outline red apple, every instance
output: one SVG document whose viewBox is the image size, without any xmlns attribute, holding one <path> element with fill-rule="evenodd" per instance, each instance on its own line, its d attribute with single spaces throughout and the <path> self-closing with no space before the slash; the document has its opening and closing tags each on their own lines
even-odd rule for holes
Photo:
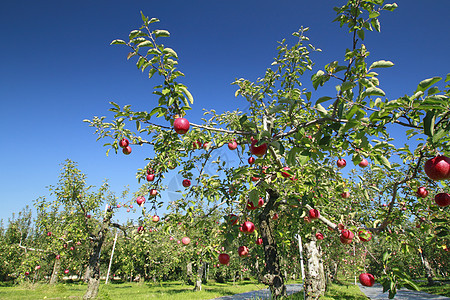
<svg viewBox="0 0 450 300">
<path fill-rule="evenodd" d="M 125 210 L 128 212 L 130 212 L 130 209 Z"/>
<path fill-rule="evenodd" d="M 76 244 L 79 246 L 80 244 L 81 246 L 81 242 L 79 240 Z"/>
<path fill-rule="evenodd" d="M 27 276 L 30 274 L 27 270 L 25 273 L 26 277 Z"/>
<path fill-rule="evenodd" d="M 367 230 L 361 230 L 358 232 L 358 236 L 361 241 L 366 242 L 370 241 L 372 237 L 372 232 L 371 232 Z"/>
<path fill-rule="evenodd" d="M 60 259 L 60 255 L 58 255 L 60 254 L 56 255 L 56 259 Z"/>
<path fill-rule="evenodd" d="M 292 176 L 287 172 L 285 171 L 289 171 L 291 170 L 290 168 L 286 166 L 286 167 L 283 168 L 284 171 L 281 171 L 281 175 L 285 178 L 289 178 Z"/>
<path fill-rule="evenodd" d="M 352 231 L 345 229 L 341 231 L 341 236 L 346 239 L 351 239 L 349 240 L 353 239 L 354 235 Z"/>
<path fill-rule="evenodd" d="M 139 226 L 137 230 L 139 232 L 137 233 L 144 232 L 144 227 L 143 226 Z"/>
<path fill-rule="evenodd" d="M 311 222 L 311 218 L 308 216 L 307 216 L 303 217 L 303 218 L 306 223 L 310 223 Z"/>
<path fill-rule="evenodd" d="M 241 227 L 242 227 L 242 232 L 247 234 L 251 234 L 253 233 L 255 229 L 255 225 L 251 222 L 249 221 L 247 221 L 243 223 Z"/>
<path fill-rule="evenodd" d="M 52 232 L 48 232 L 47 235 L 50 236 L 52 235 Z"/>
<path fill-rule="evenodd" d="M 91 217 L 90 213 L 89 215 L 88 213 L 86 216 L 87 219 L 90 219 Z"/>
<path fill-rule="evenodd" d="M 133 208 L 133 207 L 132 203 L 129 207 L 129 208 Z M 145 200 L 145 199 L 144 198 L 144 200 Z"/>
<path fill-rule="evenodd" d="M 258 207 L 262 207 L 264 204 L 264 200 L 261 196 L 258 201 Z"/>
<path fill-rule="evenodd" d="M 155 197 L 158 193 L 156 189 L 151 189 L 149 193 L 150 193 L 150 197 Z"/>
<path fill-rule="evenodd" d="M 251 200 L 248 200 L 247 205 L 247 209 L 250 210 L 254 210 L 258 208 L 259 207 L 255 206 Z"/>
<path fill-rule="evenodd" d="M 69 269 L 65 269 L 64 272 L 66 274 L 68 274 L 69 273 Z"/>
<path fill-rule="evenodd" d="M 267 150 L 267 145 L 266 143 L 259 145 L 261 146 L 257 146 L 255 145 L 259 142 L 257 141 L 259 140 L 253 139 L 250 148 L 250 150 L 252 154 L 258 157 L 260 157 L 264 156 Z"/>
<path fill-rule="evenodd" d="M 249 157 L 248 159 L 248 163 L 251 165 L 255 163 L 255 158 L 253 157 Z"/>
<path fill-rule="evenodd" d="M 360 167 L 364 168 L 368 166 L 368 161 L 365 159 L 363 159 L 359 164 Z"/>
<path fill-rule="evenodd" d="M 197 140 L 198 141 L 193 142 L 193 147 L 194 149 L 198 149 L 202 148 L 202 144 L 201 142 Z"/>
<path fill-rule="evenodd" d="M 153 174 L 147 174 L 146 179 L 148 181 L 153 181 L 155 177 L 155 175 Z"/>
<path fill-rule="evenodd" d="M 373 275 L 368 273 L 363 273 L 359 275 L 359 282 L 364 286 L 370 287 L 374 285 L 375 280 Z"/>
<path fill-rule="evenodd" d="M 450 194 L 446 193 L 439 193 L 435 195 L 435 202 L 438 206 L 443 207 L 445 207 L 449 205 L 450 203 Z"/>
<path fill-rule="evenodd" d="M 228 148 L 231 150 L 235 150 L 237 147 L 238 146 L 236 141 L 234 140 L 228 143 Z"/>
<path fill-rule="evenodd" d="M 211 143 L 209 142 L 205 142 L 203 145 L 203 149 L 205 150 L 209 149 L 208 148 Z"/>
<path fill-rule="evenodd" d="M 142 196 L 140 196 L 136 198 L 136 203 L 139 205 L 141 205 L 145 203 L 145 198 Z"/>
<path fill-rule="evenodd" d="M 188 245 L 190 242 L 190 238 L 188 237 L 183 237 L 181 241 L 184 245 Z"/>
<path fill-rule="evenodd" d="M 70 248 L 71 251 L 74 251 L 75 249 L 72 245 Z"/>
<path fill-rule="evenodd" d="M 261 238 L 257 238 L 256 242 L 254 242 L 258 245 L 261 245 L 263 243 L 263 239 Z"/>
<path fill-rule="evenodd" d="M 273 220 L 277 220 L 279 217 L 280 216 L 276 213 L 275 213 L 272 218 Z"/>
<path fill-rule="evenodd" d="M 252 182 L 256 182 L 257 181 L 261 179 L 258 177 L 253 177 L 252 175 L 251 180 Z"/>
<path fill-rule="evenodd" d="M 342 223 L 338 223 L 338 228 L 339 230 L 343 230 L 345 228 L 343 224 Z"/>
<path fill-rule="evenodd" d="M 228 264 L 230 260 L 230 256 L 226 253 L 220 253 L 218 257 L 220 264 L 225 265 L 227 265 Z"/>
<path fill-rule="evenodd" d="M 230 223 L 232 224 L 230 225 L 234 225 L 238 223 L 238 216 L 234 214 L 230 214 L 228 218 L 229 222 Z"/>
<path fill-rule="evenodd" d="M 173 121 L 174 130 L 179 134 L 184 134 L 188 132 L 190 125 L 188 120 L 184 118 L 178 118 Z"/>
<path fill-rule="evenodd" d="M 128 146 L 124 148 L 123 147 L 122 151 L 125 155 L 129 155 L 132 151 L 131 147 L 129 146 Z"/>
<path fill-rule="evenodd" d="M 344 191 L 346 192 L 341 193 L 341 197 L 345 199 L 349 198 L 350 197 L 350 193 L 348 191 Z"/>
<path fill-rule="evenodd" d="M 344 159 L 339 159 L 338 161 L 337 159 L 336 165 L 337 163 L 337 167 L 342 168 L 344 168 L 346 165 L 346 160 Z"/>
<path fill-rule="evenodd" d="M 319 232 L 317 233 L 316 234 L 316 238 L 319 240 L 323 240 L 324 238 L 323 234 Z"/>
<path fill-rule="evenodd" d="M 152 221 L 156 223 L 157 222 L 161 219 L 160 218 L 158 215 L 154 215 L 152 218 Z"/>
<path fill-rule="evenodd" d="M 117 208 L 120 208 L 122 206 L 119 204 L 118 203 Z"/>
<path fill-rule="evenodd" d="M 119 146 L 122 148 L 125 148 L 129 146 L 129 142 L 126 138 L 122 138 L 119 142 Z"/>
<path fill-rule="evenodd" d="M 341 243 L 346 244 L 350 244 L 352 241 L 352 239 L 345 239 L 341 234 L 340 239 Z"/>
<path fill-rule="evenodd" d="M 245 246 L 239 246 L 238 250 L 238 254 L 240 257 L 244 257 L 248 256 L 248 248 Z"/>
<path fill-rule="evenodd" d="M 416 193 L 419 196 L 423 198 L 426 198 L 428 196 L 428 192 L 425 187 L 419 187 Z"/>
<path fill-rule="evenodd" d="M 424 168 L 426 174 L 430 179 L 437 180 L 449 179 L 450 177 L 450 158 L 449 158 L 445 156 L 437 156 L 431 159 L 430 159 L 425 163 Z"/>
<path fill-rule="evenodd" d="M 35 270 L 39 270 L 41 267 L 42 266 L 38 265 L 35 267 Z"/>
<path fill-rule="evenodd" d="M 318 219 L 320 215 L 319 211 L 316 209 L 311 209 L 309 212 L 309 218 L 312 219 Z"/>
<path fill-rule="evenodd" d="M 191 185 L 191 181 L 188 179 L 184 179 L 182 182 L 183 187 L 189 187 Z"/>
</svg>

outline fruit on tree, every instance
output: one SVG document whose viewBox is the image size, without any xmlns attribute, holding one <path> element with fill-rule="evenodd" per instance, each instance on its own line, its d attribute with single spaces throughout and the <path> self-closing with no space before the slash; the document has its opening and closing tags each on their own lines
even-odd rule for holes
<svg viewBox="0 0 450 300">
<path fill-rule="evenodd" d="M 375 280 L 373 275 L 369 273 L 361 273 L 359 276 L 359 282 L 364 286 L 370 287 L 374 285 Z"/>
<path fill-rule="evenodd" d="M 52 232 L 48 232 L 47 235 L 47 236 L 51 236 L 52 234 Z"/>
<path fill-rule="evenodd" d="M 145 203 L 145 198 L 142 196 L 140 196 L 136 198 L 136 203 L 139 205 L 141 205 Z"/>
<path fill-rule="evenodd" d="M 155 177 L 155 175 L 153 174 L 147 174 L 146 179 L 148 181 L 153 181 Z"/>
<path fill-rule="evenodd" d="M 344 191 L 346 192 L 341 193 L 341 197 L 345 199 L 349 198 L 350 197 L 350 193 L 348 191 Z"/>
<path fill-rule="evenodd" d="M 353 239 L 354 235 L 352 231 L 345 229 L 341 231 L 341 236 L 346 239 Z"/>
<path fill-rule="evenodd" d="M 30 274 L 27 270 L 25 273 L 26 277 L 27 276 Z"/>
<path fill-rule="evenodd" d="M 242 232 L 247 234 L 251 234 L 253 233 L 255 229 L 255 225 L 251 222 L 249 221 L 247 221 L 243 223 L 241 227 L 242 227 Z"/>
<path fill-rule="evenodd" d="M 439 193 L 435 195 L 435 202 L 438 206 L 442 207 L 446 207 L 446 206 L 450 205 L 450 194 L 446 193 Z"/>
<path fill-rule="evenodd" d="M 184 179 L 182 182 L 183 187 L 189 187 L 191 185 L 191 181 L 188 179 Z"/>
<path fill-rule="evenodd" d="M 60 254 L 56 255 L 56 259 L 60 259 L 60 255 L 58 255 Z"/>
<path fill-rule="evenodd" d="M 35 270 L 39 270 L 41 267 L 42 266 L 38 265 L 35 267 Z"/>
<path fill-rule="evenodd" d="M 155 197 L 158 193 L 156 189 L 151 189 L 150 192 L 150 197 Z"/>
<path fill-rule="evenodd" d="M 258 142 L 258 140 L 254 139 L 252 139 L 250 150 L 251 154 L 252 154 L 258 157 L 261 157 L 265 155 L 267 151 L 267 145 L 266 143 L 259 145 L 261 146 L 256 146 L 256 145 Z"/>
<path fill-rule="evenodd" d="M 249 252 L 247 247 L 245 246 L 239 246 L 238 250 L 238 254 L 240 257 L 244 257 L 248 256 L 248 254 Z"/>
<path fill-rule="evenodd" d="M 352 239 L 346 239 L 342 237 L 342 236 L 341 234 L 340 239 L 341 243 L 346 244 L 350 244 L 352 241 Z"/>
<path fill-rule="evenodd" d="M 130 146 L 128 146 L 122 149 L 123 154 L 128 155 L 132 152 L 132 150 Z"/>
<path fill-rule="evenodd" d="M 225 265 L 227 265 L 228 264 L 230 260 L 230 256 L 226 253 L 220 253 L 218 257 L 220 264 Z"/>
<path fill-rule="evenodd" d="M 198 149 L 202 148 L 202 144 L 201 142 L 197 140 L 198 141 L 194 141 L 193 143 L 193 147 L 194 149 Z"/>
<path fill-rule="evenodd" d="M 277 220 L 279 217 L 280 216 L 276 213 L 275 213 L 272 218 L 273 220 Z"/>
<path fill-rule="evenodd" d="M 188 132 L 190 125 L 189 121 L 187 119 L 183 118 L 178 118 L 174 120 L 173 126 L 175 131 L 179 134 L 184 134 Z"/>
<path fill-rule="evenodd" d="M 255 163 L 255 158 L 253 157 L 249 157 L 248 159 L 248 163 L 251 165 Z"/>
<path fill-rule="evenodd" d="M 359 164 L 360 167 L 364 168 L 368 166 L 368 161 L 365 159 L 363 159 Z"/>
<path fill-rule="evenodd" d="M 69 269 L 65 269 L 64 272 L 66 274 L 68 274 L 69 273 Z"/>
<path fill-rule="evenodd" d="M 292 176 L 286 171 L 290 171 L 291 170 L 290 168 L 286 166 L 287 167 L 283 167 L 283 170 L 285 171 L 281 171 L 281 175 L 285 178 L 289 178 Z"/>
<path fill-rule="evenodd" d="M 443 156 L 440 155 L 428 160 L 424 165 L 424 169 L 426 174 L 430 179 L 437 180 L 449 179 L 450 177 L 450 158 Z"/>
<path fill-rule="evenodd" d="M 158 215 L 154 215 L 152 218 L 152 221 L 156 223 L 160 220 L 160 217 Z"/>
<path fill-rule="evenodd" d="M 232 226 L 233 225 L 234 225 L 238 223 L 238 216 L 234 214 L 230 214 L 228 218 L 228 219 Z"/>
<path fill-rule="evenodd" d="M 252 175 L 251 179 L 254 183 L 255 182 L 261 179 L 258 177 L 253 177 Z"/>
<path fill-rule="evenodd" d="M 190 238 L 188 237 L 183 237 L 181 241 L 184 245 L 188 245 L 190 242 Z"/>
<path fill-rule="evenodd" d="M 228 148 L 231 150 L 235 150 L 237 147 L 238 146 L 236 141 L 234 140 L 228 143 Z"/>
<path fill-rule="evenodd" d="M 127 209 L 127 212 L 130 212 L 130 209 Z"/>
<path fill-rule="evenodd" d="M 263 243 L 263 239 L 261 238 L 257 238 L 256 242 L 254 242 L 258 245 L 261 245 Z"/>
<path fill-rule="evenodd" d="M 337 167 L 342 168 L 344 168 L 346 165 L 346 160 L 344 159 L 339 159 L 338 161 L 337 159 L 336 165 L 337 163 Z"/>
<path fill-rule="evenodd" d="M 72 245 L 70 248 L 71 251 L 74 251 L 75 249 Z"/>
<path fill-rule="evenodd" d="M 319 232 L 317 233 L 315 234 L 317 235 L 315 235 L 318 240 L 323 240 L 324 238 L 323 234 Z"/>
<path fill-rule="evenodd" d="M 248 200 L 247 205 L 247 209 L 250 210 L 254 210 L 258 208 L 259 207 L 255 206 L 251 200 Z"/>
<path fill-rule="evenodd" d="M 314 219 L 318 219 L 320 215 L 319 211 L 316 209 L 312 209 L 310 210 L 309 211 L 309 218 L 313 220 Z"/>
<path fill-rule="evenodd" d="M 261 196 L 258 201 L 258 207 L 262 207 L 264 204 L 264 200 Z"/>
<path fill-rule="evenodd" d="M 209 146 L 210 148 L 211 143 L 209 142 L 205 142 L 203 145 L 203 149 L 206 150 L 208 150 Z"/>
<path fill-rule="evenodd" d="M 129 146 L 129 142 L 128 139 L 124 138 L 123 138 L 119 141 L 119 145 L 121 148 L 125 148 Z"/>
<path fill-rule="evenodd" d="M 428 196 L 428 192 L 426 188 L 424 187 L 419 187 L 416 193 L 419 196 L 423 198 L 426 198 Z"/>
<path fill-rule="evenodd" d="M 372 232 L 371 232 L 367 230 L 361 230 L 358 232 L 358 236 L 361 241 L 366 242 L 370 241 L 372 237 Z"/>
<path fill-rule="evenodd" d="M 342 223 L 338 223 L 338 228 L 339 230 L 343 230 L 345 228 L 343 224 Z"/>
<path fill-rule="evenodd" d="M 91 217 L 90 213 L 89 215 L 88 213 L 86 216 L 87 219 L 90 219 Z"/>
</svg>

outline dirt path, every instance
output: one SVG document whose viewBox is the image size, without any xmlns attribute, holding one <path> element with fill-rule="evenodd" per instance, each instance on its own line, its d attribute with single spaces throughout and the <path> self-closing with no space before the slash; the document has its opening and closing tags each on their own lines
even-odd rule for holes
<svg viewBox="0 0 450 300">
<path fill-rule="evenodd" d="M 395 299 L 398 300 L 421 300 L 426 299 L 439 300 L 450 299 L 450 298 L 443 296 L 430 294 L 423 292 L 418 291 L 414 291 L 401 288 L 403 289 L 398 290 Z M 380 284 L 376 284 L 372 287 L 365 287 L 359 284 L 358 284 L 362 292 L 370 299 L 388 299 L 388 292 L 383 293 L 383 289 Z"/>
<path fill-rule="evenodd" d="M 217 298 L 214 298 L 214 300 L 245 300 L 249 299 L 253 300 L 258 299 L 269 299 L 270 295 L 270 293 L 268 289 L 263 289 L 261 290 L 255 291 L 238 294 L 237 294 L 230 296 L 225 296 Z M 286 285 L 287 290 L 287 294 L 290 295 L 294 293 L 299 292 L 303 290 L 303 288 L 302 284 L 288 284 L 290 285 Z"/>
</svg>

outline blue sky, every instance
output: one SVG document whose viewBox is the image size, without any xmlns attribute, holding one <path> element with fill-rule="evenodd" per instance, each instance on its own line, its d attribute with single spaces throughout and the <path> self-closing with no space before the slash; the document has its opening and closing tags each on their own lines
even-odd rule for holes
<svg viewBox="0 0 450 300">
<path fill-rule="evenodd" d="M 203 108 L 214 109 L 219 112 L 245 106 L 242 100 L 234 97 L 236 87 L 229 84 L 236 78 L 244 77 L 253 80 L 262 75 L 276 54 L 277 41 L 288 37 L 302 25 L 311 28 L 308 34 L 313 44 L 322 49 L 322 53 L 313 56 L 317 69 L 334 60 L 341 61 L 346 48 L 351 46 L 351 39 L 347 32 L 331 21 L 335 16 L 333 6 L 342 5 L 344 1 L 331 0 L 315 1 L 253 1 L 102 1 L 26 1 L 3 1 L 0 7 L 0 101 L 2 109 L 0 124 L 3 133 L 0 154 L 1 219 L 5 220 L 40 196 L 47 194 L 46 186 L 56 184 L 62 162 L 67 158 L 78 162 L 80 169 L 88 175 L 88 184 L 99 185 L 107 177 L 113 190 L 120 192 L 126 184 L 133 190 L 139 187 L 134 177 L 136 169 L 143 166 L 146 149 L 137 149 L 129 156 L 111 154 L 107 157 L 102 142 L 97 142 L 92 129 L 81 120 L 95 116 L 108 115 L 109 101 L 150 110 L 156 101 L 151 92 L 157 81 L 149 81 L 135 66 L 134 62 L 126 61 L 126 47 L 108 45 L 114 39 L 127 37 L 129 31 L 140 26 L 140 11 L 147 15 L 161 20 L 155 28 L 169 30 L 172 36 L 163 43 L 177 51 L 180 58 L 179 67 L 187 76 L 180 81 L 188 86 L 195 100 L 190 119 L 199 122 Z M 384 59 L 394 61 L 395 67 L 380 71 L 381 86 L 391 99 L 413 91 L 421 80 L 434 76 L 445 76 L 450 70 L 449 48 L 450 44 L 450 0 L 398 0 L 399 7 L 394 13 L 386 12 L 380 17 L 382 33 L 367 34 L 365 43 L 371 54 L 369 61 Z M 178 179 L 172 178 L 172 184 L 178 185 Z M 303 81 L 309 81 L 309 73 Z"/>
</svg>

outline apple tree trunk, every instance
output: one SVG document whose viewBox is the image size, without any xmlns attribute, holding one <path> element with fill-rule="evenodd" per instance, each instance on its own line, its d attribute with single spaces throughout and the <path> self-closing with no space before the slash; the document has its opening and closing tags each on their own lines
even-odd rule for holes
<svg viewBox="0 0 450 300">
<path fill-rule="evenodd" d="M 60 268 L 61 264 L 60 259 L 56 259 L 55 257 L 55 260 L 53 270 L 51 275 L 49 284 L 56 284 L 58 281 L 58 272 Z"/>
<path fill-rule="evenodd" d="M 85 273 L 89 274 L 88 283 L 88 287 L 86 293 L 84 294 L 83 299 L 93 299 L 97 297 L 99 288 L 100 280 L 100 255 L 103 244 L 110 225 L 110 220 L 112 216 L 111 210 L 110 212 L 109 210 L 107 215 L 104 219 L 101 227 L 96 237 L 92 238 L 93 247 L 90 256 L 89 260 L 88 269 Z"/>
<path fill-rule="evenodd" d="M 278 255 L 277 246 L 273 232 L 273 224 L 271 214 L 274 214 L 274 205 L 278 195 L 275 191 L 268 189 L 267 191 L 269 198 L 265 207 L 259 215 L 259 228 L 262 240 L 263 240 L 264 253 L 266 266 L 261 281 L 269 286 L 271 293 L 272 299 L 279 299 L 286 296 L 286 289 Z"/>
<path fill-rule="evenodd" d="M 429 287 L 430 286 L 435 284 L 434 278 L 435 276 L 435 274 L 427 257 L 423 249 L 419 249 L 419 255 L 421 258 L 422 263 L 425 270 L 425 275 L 427 279 Z"/>
<path fill-rule="evenodd" d="M 201 263 L 198 267 L 196 279 L 194 289 L 194 291 L 201 291 L 202 289 L 202 281 L 205 267 L 205 263 Z"/>
<path fill-rule="evenodd" d="M 326 283 L 324 270 L 323 265 L 321 248 L 317 245 L 315 236 L 304 245 L 304 255 L 306 259 L 306 263 L 304 285 L 304 291 L 306 299 L 311 300 L 319 299 L 324 293 L 326 288 Z"/>
</svg>

